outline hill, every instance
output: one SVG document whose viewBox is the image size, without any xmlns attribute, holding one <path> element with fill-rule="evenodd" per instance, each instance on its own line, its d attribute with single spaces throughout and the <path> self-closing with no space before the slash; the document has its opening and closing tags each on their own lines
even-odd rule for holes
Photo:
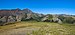
<svg viewBox="0 0 75 35">
<path fill-rule="evenodd" d="M 54 14 L 56 15 L 52 14 L 46 14 L 46 15 L 32 12 L 31 10 L 26 8 L 27 9 L 20 10 L 22 9 L 18 9 L 4 10 L 0 10 L 0 35 L 75 35 L 75 27 L 74 29 L 75 25 L 75 16 L 73 15 L 59 14 Z"/>
<path fill-rule="evenodd" d="M 0 10 L 0 25 L 4 25 L 16 22 L 25 21 L 34 20 L 40 22 L 40 21 L 45 22 L 54 22 L 62 24 L 63 23 L 69 23 L 74 24 L 75 22 L 75 16 L 73 15 L 60 14 L 54 14 L 56 15 L 50 14 L 46 14 L 46 15 L 32 12 L 31 10 L 27 8 L 22 10 L 18 8 L 17 9 L 13 9 L 7 10 L 8 9 Z"/>
<path fill-rule="evenodd" d="M 30 21 L 23 21 L 21 22 L 9 25 L 4 26 L 0 26 L 0 35 L 75 35 L 75 27 L 74 29 L 75 25 L 75 24 L 60 24 L 56 23 L 44 22 Z"/>
</svg>

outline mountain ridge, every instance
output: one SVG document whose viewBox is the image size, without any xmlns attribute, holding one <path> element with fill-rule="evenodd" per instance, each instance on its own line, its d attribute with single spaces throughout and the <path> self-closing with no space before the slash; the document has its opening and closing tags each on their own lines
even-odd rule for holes
<svg viewBox="0 0 75 35">
<path fill-rule="evenodd" d="M 0 10 L 0 22 L 1 24 L 8 23 L 17 22 L 22 21 L 31 20 L 42 21 L 46 22 L 44 21 L 49 22 L 55 22 L 62 23 L 62 16 L 64 18 L 63 22 L 66 18 L 67 21 L 67 17 L 68 18 L 72 19 L 73 17 L 74 20 L 71 21 L 74 21 L 75 21 L 75 18 L 75 16 L 73 15 L 60 14 L 54 14 L 56 15 L 50 14 L 45 14 L 47 15 L 43 14 L 35 13 L 29 9 L 27 8 L 22 10 L 18 8 L 16 9 L 4 10 Z M 71 22 L 73 23 L 75 22 L 73 22 Z"/>
</svg>

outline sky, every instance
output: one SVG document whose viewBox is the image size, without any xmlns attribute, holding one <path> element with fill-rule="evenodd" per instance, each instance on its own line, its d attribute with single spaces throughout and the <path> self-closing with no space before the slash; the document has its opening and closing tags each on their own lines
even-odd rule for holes
<svg viewBox="0 0 75 35">
<path fill-rule="evenodd" d="M 14 9 L 18 8 L 23 9 L 27 8 L 31 10 L 36 13 L 49 14 L 66 14 L 75 15 L 75 0 L 0 0 L 0 9 Z"/>
</svg>

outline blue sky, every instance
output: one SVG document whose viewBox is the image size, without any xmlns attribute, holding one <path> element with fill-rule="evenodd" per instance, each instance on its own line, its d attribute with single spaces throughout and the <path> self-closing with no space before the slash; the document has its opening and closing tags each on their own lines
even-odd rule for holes
<svg viewBox="0 0 75 35">
<path fill-rule="evenodd" d="M 49 14 L 68 14 L 72 15 L 70 14 L 75 15 L 75 0 L 0 0 L 0 9 L 13 9 L 20 8 L 21 9 L 28 8 L 34 12 L 38 13 Z"/>
</svg>

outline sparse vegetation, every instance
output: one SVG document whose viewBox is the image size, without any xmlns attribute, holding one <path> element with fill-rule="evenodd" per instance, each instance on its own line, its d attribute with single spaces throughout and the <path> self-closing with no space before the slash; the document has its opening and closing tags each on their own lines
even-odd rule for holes
<svg viewBox="0 0 75 35">
<path fill-rule="evenodd" d="M 13 35 L 11 34 L 16 35 L 75 35 L 75 24 L 72 23 L 75 23 L 75 17 L 70 15 L 64 15 L 60 14 L 62 15 L 57 15 L 47 14 L 47 15 L 35 13 L 28 9 L 20 10 L 21 9 L 17 9 L 15 10 L 0 10 L 0 17 L 1 15 L 0 20 L 0 25 L 4 25 L 5 26 L 0 26 L 0 35 L 7 35 L 5 34 Z M 13 13 L 13 11 L 14 11 L 14 12 Z M 56 23 L 53 23 L 54 22 Z"/>
<path fill-rule="evenodd" d="M 24 34 L 26 34 L 26 35 L 31 35 L 32 34 L 32 35 L 75 35 L 75 28 L 74 28 L 75 27 L 75 24 L 58 24 L 58 23 L 50 23 L 50 22 L 37 22 L 37 21 L 22 21 L 22 22 L 18 22 L 19 23 L 11 24 L 12 25 L 0 26 L 0 34 L 4 34 L 4 33 L 6 34 L 7 33 L 9 34 L 9 33 L 13 33 L 13 30 L 15 33 L 14 34 L 20 34 L 21 33 L 22 35 L 21 30 L 22 32 L 26 32 Z M 20 33 L 19 32 L 18 33 L 16 33 L 16 31 L 20 31 Z M 24 31 L 22 29 L 24 29 L 24 30 L 28 30 L 28 31 Z M 16 31 L 14 29 L 16 29 Z M 11 31 L 11 32 L 8 31 Z M 23 28 L 21 29 L 21 28 Z M 31 30 L 32 29 L 32 30 Z M 9 32 L 9 33 L 8 32 Z"/>
</svg>

